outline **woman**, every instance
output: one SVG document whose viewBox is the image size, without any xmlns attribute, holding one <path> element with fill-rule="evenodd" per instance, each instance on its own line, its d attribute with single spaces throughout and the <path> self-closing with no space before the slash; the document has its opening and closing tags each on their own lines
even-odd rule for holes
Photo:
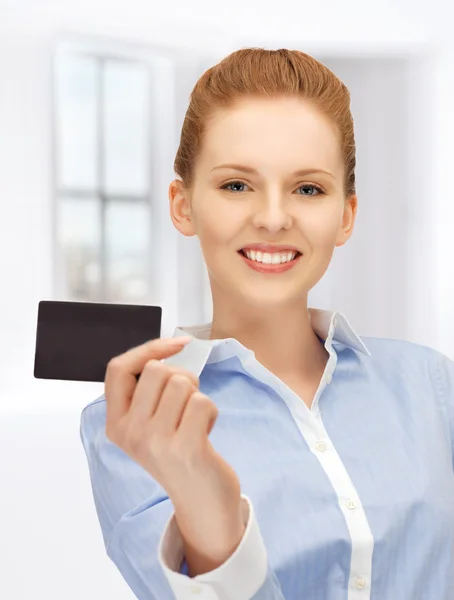
<svg viewBox="0 0 454 600">
<path fill-rule="evenodd" d="M 355 144 L 348 89 L 326 68 L 310 56 L 297 51 L 250 49 L 237 51 L 204 74 L 193 89 L 175 162 L 176 179 L 169 187 L 171 221 L 184 236 L 198 235 L 209 273 L 213 300 L 212 324 L 177 329 L 175 340 L 155 340 L 113 359 L 107 369 L 104 395 L 83 410 L 81 434 L 89 465 L 95 502 L 108 554 L 138 598 L 158 600 L 197 598 L 208 600 L 448 600 L 454 598 L 454 362 L 432 349 L 403 341 L 359 337 L 342 314 L 307 308 L 308 291 L 324 276 L 335 247 L 345 244 L 352 234 L 357 210 L 355 187 Z"/>
</svg>

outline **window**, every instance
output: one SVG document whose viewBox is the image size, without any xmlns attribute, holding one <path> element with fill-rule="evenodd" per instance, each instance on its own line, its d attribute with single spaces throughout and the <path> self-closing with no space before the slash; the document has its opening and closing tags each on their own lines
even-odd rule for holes
<svg viewBox="0 0 454 600">
<path fill-rule="evenodd" d="M 152 205 L 150 171 L 150 139 L 151 84 L 149 64 L 138 60 L 79 51 L 62 51 L 57 54 L 55 73 L 55 195 L 57 203 L 56 238 L 56 250 L 58 295 L 68 300 L 132 303 L 147 303 L 152 293 L 151 279 Z"/>
</svg>

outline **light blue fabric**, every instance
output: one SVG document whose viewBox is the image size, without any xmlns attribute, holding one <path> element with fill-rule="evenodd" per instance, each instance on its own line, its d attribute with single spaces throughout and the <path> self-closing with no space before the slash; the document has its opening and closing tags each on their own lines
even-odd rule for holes
<svg viewBox="0 0 454 600">
<path fill-rule="evenodd" d="M 368 351 L 362 349 L 341 320 L 327 342 L 334 365 L 331 383 L 323 388 L 317 406 L 326 431 L 354 485 L 374 539 L 371 579 L 363 590 L 354 588 L 350 573 L 352 549 L 351 538 L 334 487 L 298 427 L 289 406 L 295 401 L 291 391 L 277 386 L 273 376 L 259 380 L 245 367 L 254 357 L 234 339 L 215 346 L 200 376 L 201 389 L 219 406 L 219 416 L 209 437 L 214 447 L 233 467 L 241 479 L 242 493 L 251 499 L 268 554 L 268 577 L 253 600 L 454 600 L 454 362 L 434 350 L 408 342 L 374 338 L 361 338 Z M 108 556 L 112 559 L 139 600 L 173 600 L 173 594 L 158 561 L 157 548 L 164 527 L 174 509 L 162 487 L 152 477 L 105 437 L 106 402 L 103 396 L 84 409 L 81 420 L 81 437 L 87 457 L 96 507 Z M 301 401 L 301 414 L 311 412 Z"/>
</svg>

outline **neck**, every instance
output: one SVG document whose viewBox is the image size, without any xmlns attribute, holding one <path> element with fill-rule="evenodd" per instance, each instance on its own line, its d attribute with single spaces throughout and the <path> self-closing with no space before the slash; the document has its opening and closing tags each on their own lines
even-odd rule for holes
<svg viewBox="0 0 454 600">
<path fill-rule="evenodd" d="M 310 321 L 307 306 L 307 297 L 290 307 L 269 309 L 251 309 L 243 308 L 241 312 L 225 306 L 225 310 L 214 302 L 213 309 L 213 319 L 210 339 L 219 339 L 231 337 L 236 339 L 247 348 L 254 351 L 256 359 L 269 370 L 282 379 L 288 378 L 308 381 L 320 378 L 325 368 L 329 354 L 313 330 Z"/>
</svg>

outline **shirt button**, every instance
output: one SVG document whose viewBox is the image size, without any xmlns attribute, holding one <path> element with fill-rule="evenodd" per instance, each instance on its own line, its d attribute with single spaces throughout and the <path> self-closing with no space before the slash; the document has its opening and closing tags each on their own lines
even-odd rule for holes
<svg viewBox="0 0 454 600">
<path fill-rule="evenodd" d="M 364 589 L 365 585 L 366 587 L 366 582 L 363 578 L 359 577 L 360 578 L 356 578 L 355 583 L 356 588 L 360 590 Z"/>
<path fill-rule="evenodd" d="M 327 448 L 327 444 L 323 441 L 318 441 L 316 444 L 316 450 L 320 452 L 322 452 L 326 450 Z"/>
<path fill-rule="evenodd" d="M 357 505 L 355 501 L 354 500 L 350 500 L 346 502 L 346 505 L 349 510 L 353 510 L 356 509 Z"/>
<path fill-rule="evenodd" d="M 192 585 L 190 588 L 191 593 L 194 594 L 200 594 L 202 592 L 202 588 L 198 585 Z"/>
</svg>

